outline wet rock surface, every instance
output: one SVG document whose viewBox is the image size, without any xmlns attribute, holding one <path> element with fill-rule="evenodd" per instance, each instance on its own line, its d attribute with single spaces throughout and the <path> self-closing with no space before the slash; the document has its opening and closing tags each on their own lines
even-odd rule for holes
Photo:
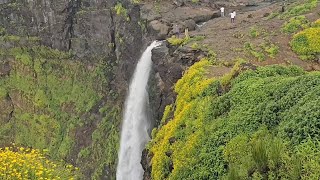
<svg viewBox="0 0 320 180">
<path fill-rule="evenodd" d="M 185 47 L 179 47 L 171 46 L 167 43 L 163 43 L 159 48 L 153 49 L 152 53 L 152 57 L 155 79 L 156 91 L 152 96 L 151 101 L 154 101 L 153 106 L 153 111 L 158 125 L 164 111 L 165 106 L 169 105 L 174 103 L 176 95 L 173 89 L 176 82 L 181 78 L 184 71 L 189 67 L 199 60 L 204 56 L 204 52 L 198 51 L 191 48 Z"/>
</svg>

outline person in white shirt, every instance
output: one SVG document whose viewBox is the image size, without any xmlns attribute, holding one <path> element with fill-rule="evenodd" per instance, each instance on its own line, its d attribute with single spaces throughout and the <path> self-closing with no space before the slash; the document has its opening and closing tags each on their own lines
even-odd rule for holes
<svg viewBox="0 0 320 180">
<path fill-rule="evenodd" d="M 230 12 L 231 19 L 231 23 L 234 23 L 236 14 L 235 11 L 231 13 Z"/>
<path fill-rule="evenodd" d="M 221 13 L 221 17 L 224 17 L 224 7 L 221 7 L 220 9 Z"/>
</svg>

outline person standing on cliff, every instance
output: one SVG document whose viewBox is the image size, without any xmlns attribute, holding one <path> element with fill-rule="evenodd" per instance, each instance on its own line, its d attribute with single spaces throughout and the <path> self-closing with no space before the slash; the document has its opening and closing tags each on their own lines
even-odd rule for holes
<svg viewBox="0 0 320 180">
<path fill-rule="evenodd" d="M 231 19 L 231 23 L 234 23 L 235 22 L 235 18 L 236 14 L 234 10 L 231 14 L 230 12 Z"/>
<path fill-rule="evenodd" d="M 281 7 L 281 13 L 284 13 L 285 12 L 286 2 L 287 1 L 283 1 Z"/>
<path fill-rule="evenodd" d="M 221 17 L 224 17 L 224 7 L 221 7 L 220 9 L 221 13 Z"/>
<path fill-rule="evenodd" d="M 234 17 L 234 21 L 236 17 L 236 11 L 235 10 L 233 11 Z"/>
<path fill-rule="evenodd" d="M 179 38 L 180 34 L 179 28 L 177 24 L 175 24 L 173 28 L 173 32 L 176 37 Z"/>
</svg>

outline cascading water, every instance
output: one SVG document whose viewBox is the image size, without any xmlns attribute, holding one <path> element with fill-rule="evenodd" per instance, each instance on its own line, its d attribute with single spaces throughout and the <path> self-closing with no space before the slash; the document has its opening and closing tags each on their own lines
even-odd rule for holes
<svg viewBox="0 0 320 180">
<path fill-rule="evenodd" d="M 148 81 L 152 63 L 151 58 L 152 53 L 151 52 L 152 49 L 161 44 L 155 40 L 144 52 L 139 61 L 135 70 L 134 75 L 132 81 L 130 85 L 129 94 L 127 97 L 121 134 L 120 147 L 119 158 L 117 170 L 117 180 L 141 180 L 143 177 L 143 169 L 140 163 L 143 149 L 144 149 L 145 145 L 149 140 L 148 130 L 150 127 L 150 123 L 147 118 L 147 106 L 148 100 L 147 83 Z"/>
</svg>

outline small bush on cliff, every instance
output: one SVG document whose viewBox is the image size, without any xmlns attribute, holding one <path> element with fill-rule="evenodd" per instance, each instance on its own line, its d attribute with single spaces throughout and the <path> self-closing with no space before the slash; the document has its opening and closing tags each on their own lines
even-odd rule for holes
<svg viewBox="0 0 320 180">
<path fill-rule="evenodd" d="M 127 21 L 130 21 L 130 19 L 128 15 L 127 9 L 122 5 L 123 4 L 119 2 L 115 5 L 114 9 L 117 15 L 121 16 L 125 18 L 126 18 Z"/>
<path fill-rule="evenodd" d="M 175 36 L 171 36 L 173 37 L 167 39 L 167 40 L 170 44 L 174 46 L 185 45 L 191 42 L 203 41 L 202 40 L 206 37 L 202 36 L 198 36 L 190 37 L 187 35 L 183 38 L 179 38 Z"/>
<path fill-rule="evenodd" d="M 259 36 L 260 34 L 259 29 L 256 28 L 258 27 L 252 27 L 251 26 L 250 31 L 249 33 L 250 37 L 255 38 Z"/>
<path fill-rule="evenodd" d="M 167 39 L 167 40 L 171 45 L 176 46 L 183 44 L 187 39 L 183 38 L 177 38 L 176 36 L 172 36 L 172 37 Z"/>
</svg>

